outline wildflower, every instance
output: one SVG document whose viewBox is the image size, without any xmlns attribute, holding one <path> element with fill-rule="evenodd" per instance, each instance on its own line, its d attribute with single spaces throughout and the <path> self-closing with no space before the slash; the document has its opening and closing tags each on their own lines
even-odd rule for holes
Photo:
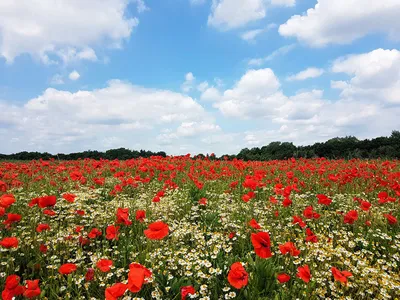
<svg viewBox="0 0 400 300">
<path fill-rule="evenodd" d="M 236 262 L 231 265 L 231 266 L 230 270 L 228 274 L 228 280 L 231 285 L 237 289 L 240 289 L 244 287 L 248 284 L 248 274 L 245 269 L 240 262 Z"/>
</svg>

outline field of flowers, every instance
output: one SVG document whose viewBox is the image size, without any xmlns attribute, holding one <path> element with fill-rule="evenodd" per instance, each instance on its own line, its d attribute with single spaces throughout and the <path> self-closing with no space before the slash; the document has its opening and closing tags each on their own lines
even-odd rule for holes
<svg viewBox="0 0 400 300">
<path fill-rule="evenodd" d="M 88 160 L 64 161 L 0 162 L 0 286 L 3 300 L 32 298 L 47 299 L 396 299 L 400 299 L 400 169 L 400 161 L 307 159 L 262 162 L 218 161 L 211 156 L 204 159 L 194 159 L 187 156 L 119 161 L 102 161 Z"/>
</svg>

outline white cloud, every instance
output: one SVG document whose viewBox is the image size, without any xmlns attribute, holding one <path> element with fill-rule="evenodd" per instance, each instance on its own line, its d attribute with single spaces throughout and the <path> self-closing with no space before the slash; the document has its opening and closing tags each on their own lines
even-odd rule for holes
<svg viewBox="0 0 400 300">
<path fill-rule="evenodd" d="M 20 142 L 11 143 L 4 147 L 2 151 L 39 150 L 54 152 L 60 151 L 64 152 L 91 149 L 107 149 L 102 140 L 107 139 L 113 141 L 124 141 L 124 147 L 132 147 L 132 141 L 141 142 L 143 148 L 155 150 L 163 148 L 157 144 L 156 136 L 161 130 L 171 127 L 178 133 L 179 139 L 175 141 L 175 146 L 181 142 L 180 138 L 205 134 L 209 132 L 218 131 L 219 126 L 215 124 L 203 107 L 191 98 L 182 94 L 166 90 L 150 89 L 133 85 L 127 82 L 112 80 L 104 88 L 92 90 L 82 90 L 74 93 L 50 88 L 46 89 L 40 96 L 30 100 L 23 106 L 17 106 L 0 102 L 0 131 L 5 142 L 15 137 L 20 138 Z M 195 138 L 191 145 L 198 143 Z"/>
<path fill-rule="evenodd" d="M 75 70 L 73 71 L 69 74 L 69 79 L 75 81 L 79 79 L 80 78 L 80 74 Z"/>
<path fill-rule="evenodd" d="M 324 70 L 322 69 L 311 67 L 312 68 L 308 68 L 294 75 L 288 77 L 287 80 L 290 81 L 300 81 L 305 80 L 311 78 L 316 78 L 320 76 L 324 73 Z"/>
<path fill-rule="evenodd" d="M 319 0 L 314 8 L 309 9 L 305 15 L 294 15 L 284 24 L 280 26 L 279 31 L 282 36 L 289 37 L 294 37 L 310 46 L 317 47 L 325 46 L 329 44 L 348 44 L 355 40 L 370 34 L 379 33 L 385 34 L 394 39 L 399 39 L 400 25 L 400 1 L 396 0 L 383 0 L 375 1 L 355 0 L 350 1 L 346 0 Z"/>
<path fill-rule="evenodd" d="M 289 44 L 291 45 L 286 45 L 281 47 L 274 51 L 269 55 L 265 57 L 261 58 L 251 59 L 248 63 L 249 65 L 254 66 L 260 66 L 270 61 L 271 61 L 280 56 L 284 56 L 285 55 L 294 49 L 295 49 L 296 45 L 294 44 Z"/>
<path fill-rule="evenodd" d="M 259 35 L 265 31 L 264 29 L 257 29 L 253 30 L 250 30 L 245 32 L 241 34 L 241 38 L 246 41 L 252 41 Z"/>
<path fill-rule="evenodd" d="M 138 13 L 142 13 L 146 11 L 150 10 L 149 7 L 146 6 L 144 1 L 142 0 L 133 0 L 131 1 L 136 2 L 137 6 L 137 9 Z"/>
<path fill-rule="evenodd" d="M 338 73 L 345 73 L 352 77 L 349 81 L 333 82 L 331 87 L 343 90 L 341 91 L 342 97 L 354 99 L 367 99 L 375 101 L 394 103 L 400 104 L 400 51 L 395 49 L 391 50 L 377 49 L 368 53 L 338 58 L 333 64 L 332 71 Z"/>
<path fill-rule="evenodd" d="M 207 89 L 209 85 L 207 81 L 205 81 L 201 83 L 197 86 L 198 91 L 203 92 Z"/>
<path fill-rule="evenodd" d="M 59 85 L 64 84 L 63 78 L 62 75 L 58 74 L 56 74 L 51 78 L 50 83 L 52 85 Z"/>
<path fill-rule="evenodd" d="M 185 75 L 185 81 L 182 85 L 181 88 L 183 92 L 187 93 L 191 90 L 192 90 L 195 80 L 194 74 L 190 72 Z"/>
<path fill-rule="evenodd" d="M 60 58 L 65 61 L 72 59 L 83 59 L 95 61 L 97 57 L 93 48 L 102 46 L 109 47 L 120 47 L 123 41 L 129 38 L 134 27 L 138 25 L 138 19 L 125 16 L 125 11 L 130 1 L 122 0 L 99 1 L 95 0 L 76 1 L 78 0 L 64 1 L 44 0 L 21 1 L 3 0 L 0 3 L 0 56 L 4 57 L 8 63 L 12 63 L 15 57 L 25 53 L 29 54 L 45 63 L 55 63 Z"/>
<path fill-rule="evenodd" d="M 270 5 L 283 6 L 291 6 L 295 4 L 295 0 L 274 0 L 270 1 L 262 0 L 213 0 L 210 14 L 208 18 L 208 25 L 223 30 L 228 30 L 242 27 L 252 22 L 263 19 L 265 18 L 267 9 Z"/>
<path fill-rule="evenodd" d="M 202 101 L 217 101 L 221 98 L 221 94 L 219 90 L 215 87 L 213 86 L 204 90 L 201 95 L 200 98 Z"/>
</svg>

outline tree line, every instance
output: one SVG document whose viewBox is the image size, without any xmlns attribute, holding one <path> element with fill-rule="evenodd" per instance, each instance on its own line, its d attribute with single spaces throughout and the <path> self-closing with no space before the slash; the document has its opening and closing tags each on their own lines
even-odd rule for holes
<svg viewBox="0 0 400 300">
<path fill-rule="evenodd" d="M 312 145 L 302 146 L 296 146 L 290 142 L 272 142 L 264 147 L 244 148 L 236 155 L 222 155 L 220 158 L 211 156 L 211 159 L 227 159 L 231 160 L 235 158 L 245 160 L 279 160 L 291 158 L 313 158 L 324 157 L 330 159 L 351 159 L 355 158 L 370 159 L 380 158 L 393 159 L 400 159 L 400 131 L 394 130 L 390 137 L 379 137 L 371 139 L 360 140 L 353 136 L 340 137 L 332 138 L 325 142 L 319 142 Z M 104 152 L 88 150 L 88 151 L 66 154 L 55 154 L 35 152 L 26 152 L 26 151 L 8 155 L 0 154 L 0 160 L 36 160 L 40 159 L 47 160 L 53 159 L 64 160 L 73 160 L 89 158 L 92 159 L 118 159 L 123 160 L 142 157 L 147 158 L 154 156 L 159 156 L 166 157 L 167 155 L 164 151 L 156 152 L 141 150 L 139 151 L 123 148 L 109 150 Z M 195 157 L 205 157 L 209 155 L 199 154 Z"/>
</svg>

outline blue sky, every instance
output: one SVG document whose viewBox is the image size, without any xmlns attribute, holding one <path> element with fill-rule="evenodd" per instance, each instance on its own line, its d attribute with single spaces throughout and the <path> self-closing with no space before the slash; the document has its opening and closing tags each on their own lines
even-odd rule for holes
<svg viewBox="0 0 400 300">
<path fill-rule="evenodd" d="M 51 0 L 13 1 L 7 0 L 0 3 L 0 134 L 2 138 L 0 153 L 23 151 L 73 152 L 91 149 L 102 150 L 118 147 L 166 151 L 170 154 L 199 153 L 237 153 L 241 148 L 261 146 L 277 140 L 303 145 L 337 136 L 355 135 L 361 139 L 389 134 L 400 127 L 400 19 L 400 2 L 396 0 L 382 0 L 365 5 L 365 0 L 335 0 L 162 0 L 59 1 Z"/>
</svg>

